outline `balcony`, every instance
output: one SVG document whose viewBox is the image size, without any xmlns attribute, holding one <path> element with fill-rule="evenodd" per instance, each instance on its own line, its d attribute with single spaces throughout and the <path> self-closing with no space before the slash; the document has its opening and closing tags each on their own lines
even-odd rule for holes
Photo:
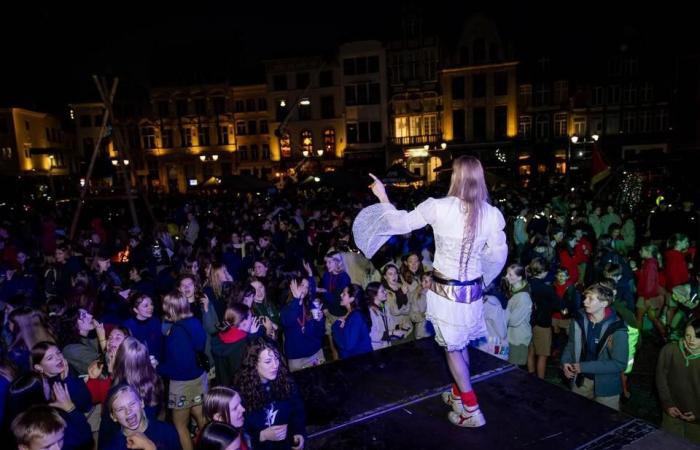
<svg viewBox="0 0 700 450">
<path fill-rule="evenodd" d="M 441 134 L 431 134 L 429 135 L 418 135 L 414 136 L 394 137 L 390 137 L 390 144 L 400 146 L 409 146 L 431 144 L 437 144 L 442 142 L 442 138 Z"/>
</svg>

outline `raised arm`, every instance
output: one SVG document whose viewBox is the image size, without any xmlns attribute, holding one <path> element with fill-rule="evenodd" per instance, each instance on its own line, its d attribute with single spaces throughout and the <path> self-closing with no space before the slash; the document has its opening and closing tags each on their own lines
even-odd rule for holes
<svg viewBox="0 0 700 450">
<path fill-rule="evenodd" d="M 434 199 L 430 198 L 422 203 L 412 212 L 398 210 L 390 203 L 383 184 L 374 175 L 370 174 L 375 181 L 370 187 L 380 202 L 365 208 L 356 217 L 352 227 L 355 243 L 369 260 L 391 236 L 409 233 L 414 230 L 424 227 L 434 221 L 436 215 Z"/>
</svg>

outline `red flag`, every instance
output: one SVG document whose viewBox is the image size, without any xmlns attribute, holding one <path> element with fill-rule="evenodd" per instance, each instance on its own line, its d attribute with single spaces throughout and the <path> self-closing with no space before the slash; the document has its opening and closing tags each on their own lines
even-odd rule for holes
<svg viewBox="0 0 700 450">
<path fill-rule="evenodd" d="M 610 167 L 605 160 L 602 154 L 601 150 L 596 143 L 593 144 L 592 159 L 592 168 L 591 189 L 596 184 L 606 178 L 610 173 Z"/>
</svg>

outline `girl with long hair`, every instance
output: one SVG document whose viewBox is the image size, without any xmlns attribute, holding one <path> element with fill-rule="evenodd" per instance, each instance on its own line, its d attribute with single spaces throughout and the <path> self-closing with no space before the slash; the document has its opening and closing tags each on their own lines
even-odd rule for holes
<svg viewBox="0 0 700 450">
<path fill-rule="evenodd" d="M 203 409 L 205 416 L 210 423 L 205 428 L 200 435 L 199 441 L 197 449 L 204 448 L 220 448 L 218 447 L 212 447 L 207 443 L 212 440 L 221 441 L 220 439 L 212 439 L 211 432 L 213 427 L 218 424 L 230 428 L 226 430 L 226 435 L 227 441 L 232 438 L 231 442 L 237 441 L 241 448 L 250 448 L 250 438 L 243 433 L 244 418 L 244 414 L 246 410 L 243 406 L 241 397 L 234 389 L 224 386 L 218 386 L 210 389 L 205 396 Z M 225 449 L 228 447 L 221 447 Z"/>
<path fill-rule="evenodd" d="M 343 359 L 372 351 L 371 341 L 369 335 L 370 330 L 362 313 L 364 306 L 364 294 L 362 288 L 356 284 L 351 284 L 343 289 L 341 293 L 341 306 L 345 309 L 346 313 L 335 322 L 332 327 L 332 335 L 339 352 L 340 358 Z"/>
<path fill-rule="evenodd" d="M 397 210 L 390 202 L 383 183 L 371 174 L 374 181 L 370 188 L 380 202 L 363 209 L 356 218 L 353 227 L 355 242 L 367 257 L 371 258 L 391 236 L 407 234 L 431 224 L 436 245 L 432 288 L 428 294 L 426 316 L 436 328 L 436 342 L 445 348 L 448 364 L 455 383 L 452 393 L 459 392 L 460 402 L 451 404 L 453 410 L 447 417 L 455 426 L 476 427 L 485 425 L 485 419 L 478 406 L 478 402 L 470 381 L 469 363 L 467 345 L 472 341 L 484 338 L 487 332 L 483 316 L 483 286 L 488 285 L 501 271 L 506 261 L 508 249 L 504 232 L 505 220 L 498 209 L 488 204 L 488 195 L 483 168 L 478 159 L 470 156 L 464 156 L 454 159 L 450 187 L 446 197 L 439 199 L 430 198 L 420 204 L 411 212 Z"/>
<path fill-rule="evenodd" d="M 163 404 L 163 384 L 154 366 L 147 347 L 134 337 L 126 337 L 118 349 L 114 359 L 112 385 L 127 384 L 134 386 L 145 404 L 147 413 L 150 408 L 156 417 Z"/>
<path fill-rule="evenodd" d="M 528 348 L 532 338 L 532 327 L 530 323 L 532 311 L 532 302 L 527 281 L 524 267 L 518 264 L 512 264 L 507 269 L 504 278 L 503 290 L 508 297 L 507 309 L 508 315 L 508 334 L 509 356 L 508 361 L 517 365 L 522 366 L 527 364 Z"/>
<path fill-rule="evenodd" d="M 289 302 L 283 309 L 281 313 L 281 321 L 284 332 L 284 352 L 288 359 L 290 371 L 296 371 L 308 367 L 319 365 L 325 363 L 325 357 L 322 349 L 325 332 L 324 318 L 319 306 L 315 305 L 312 300 L 315 284 L 312 276 L 292 279 L 289 286 L 291 298 Z"/>
<path fill-rule="evenodd" d="M 216 261 L 209 265 L 206 280 L 204 284 L 204 291 L 210 298 L 210 303 L 213 304 L 218 315 L 222 317 L 227 301 L 227 295 L 231 289 L 233 279 L 226 266 L 222 262 Z"/>
<path fill-rule="evenodd" d="M 186 298 L 190 306 L 192 314 L 201 321 L 209 302 L 209 299 L 201 288 L 197 276 L 191 273 L 187 272 L 185 273 L 181 273 L 176 280 L 175 286 L 179 293 Z"/>
<path fill-rule="evenodd" d="M 130 385 L 137 391 L 144 403 L 144 407 L 147 417 L 154 420 L 163 413 L 163 402 L 164 390 L 162 380 L 156 372 L 153 362 L 146 347 L 136 339 L 132 337 L 126 337 L 119 347 L 114 357 L 113 371 L 105 378 L 100 381 L 100 403 L 103 404 L 111 397 L 115 390 L 124 385 Z M 103 407 L 101 420 L 99 428 L 99 442 L 108 442 L 120 428 L 110 419 L 109 408 Z M 88 388 L 96 389 L 95 379 L 91 378 L 88 381 Z"/>
<path fill-rule="evenodd" d="M 65 384 L 74 403 L 81 412 L 86 413 L 90 411 L 92 407 L 92 399 L 84 381 L 69 373 L 69 366 L 58 346 L 52 342 L 43 341 L 38 343 L 32 348 L 31 355 L 31 360 L 32 370 L 43 377 L 44 381 L 50 386 L 56 383 L 61 383 Z"/>
<path fill-rule="evenodd" d="M 174 424 L 180 437 L 183 450 L 189 450 L 193 448 L 188 426 L 192 415 L 200 428 L 204 426 L 204 417 L 202 413 L 202 398 L 208 387 L 207 373 L 198 363 L 197 352 L 204 352 L 207 335 L 199 320 L 194 317 L 190 308 L 191 302 L 181 293 L 177 291 L 164 296 L 163 302 L 164 318 L 172 323 L 165 340 L 165 358 L 161 365 L 161 373 L 170 380 L 168 398 L 168 406 L 172 411 Z"/>
<path fill-rule="evenodd" d="M 245 428 L 251 439 L 253 449 L 282 449 L 303 448 L 306 436 L 304 407 L 297 388 L 280 354 L 274 345 L 264 339 L 260 338 L 251 343 L 246 350 L 240 371 L 237 373 L 234 385 L 241 396 L 246 407 Z"/>
<path fill-rule="evenodd" d="M 269 338 L 273 340 L 277 340 L 278 336 L 277 332 L 280 324 L 280 317 L 279 312 L 275 305 L 270 301 L 265 284 L 260 280 L 252 276 L 250 284 L 255 290 L 254 300 L 251 307 L 253 313 L 256 317 L 267 318 L 264 321 L 266 333 Z"/>
<path fill-rule="evenodd" d="M 411 334 L 412 328 L 412 323 L 410 319 L 409 290 L 409 286 L 405 281 L 401 279 L 398 268 L 393 264 L 387 264 L 382 271 L 383 278 L 382 282 L 387 294 L 387 300 L 386 304 L 388 313 L 391 317 L 393 322 L 398 325 L 400 330 L 405 338 Z"/>
<path fill-rule="evenodd" d="M 246 345 L 253 339 L 264 335 L 264 327 L 260 324 L 263 319 L 254 317 L 246 305 L 239 303 L 232 303 L 225 309 L 223 320 L 218 326 L 218 333 L 211 338 L 211 349 L 215 368 L 217 385 L 230 385 L 234 375 L 240 367 Z"/>
<path fill-rule="evenodd" d="M 94 361 L 100 359 L 101 353 L 105 350 L 107 341 L 106 340 L 104 326 L 99 322 L 87 311 L 81 308 L 69 308 L 61 318 L 61 332 L 59 335 L 59 339 L 63 347 L 62 350 L 64 356 L 72 368 L 76 371 L 78 375 L 87 375 L 90 364 Z"/>
<path fill-rule="evenodd" d="M 403 338 L 404 334 L 403 330 L 397 330 L 392 316 L 388 313 L 386 305 L 387 299 L 387 291 L 383 284 L 378 282 L 369 282 L 365 289 L 367 308 L 366 312 L 369 318 L 371 346 L 374 351 L 391 346 L 391 340 Z"/>
</svg>

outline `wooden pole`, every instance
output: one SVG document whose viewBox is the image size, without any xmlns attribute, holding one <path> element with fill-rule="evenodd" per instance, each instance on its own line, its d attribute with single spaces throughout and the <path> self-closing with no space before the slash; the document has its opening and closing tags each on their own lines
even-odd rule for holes
<svg viewBox="0 0 700 450">
<path fill-rule="evenodd" d="M 70 228 L 69 238 L 73 240 L 86 195 L 89 189 L 92 174 L 97 156 L 103 140 L 104 140 L 107 123 L 111 113 L 111 109 L 105 108 L 98 138 L 94 146 L 85 179 L 85 184 L 81 189 L 80 195 Z M 115 79 L 112 85 L 109 96 L 110 104 L 114 97 L 118 84 L 118 79 Z M 93 74 L 93 78 L 97 83 L 97 77 Z"/>
</svg>

